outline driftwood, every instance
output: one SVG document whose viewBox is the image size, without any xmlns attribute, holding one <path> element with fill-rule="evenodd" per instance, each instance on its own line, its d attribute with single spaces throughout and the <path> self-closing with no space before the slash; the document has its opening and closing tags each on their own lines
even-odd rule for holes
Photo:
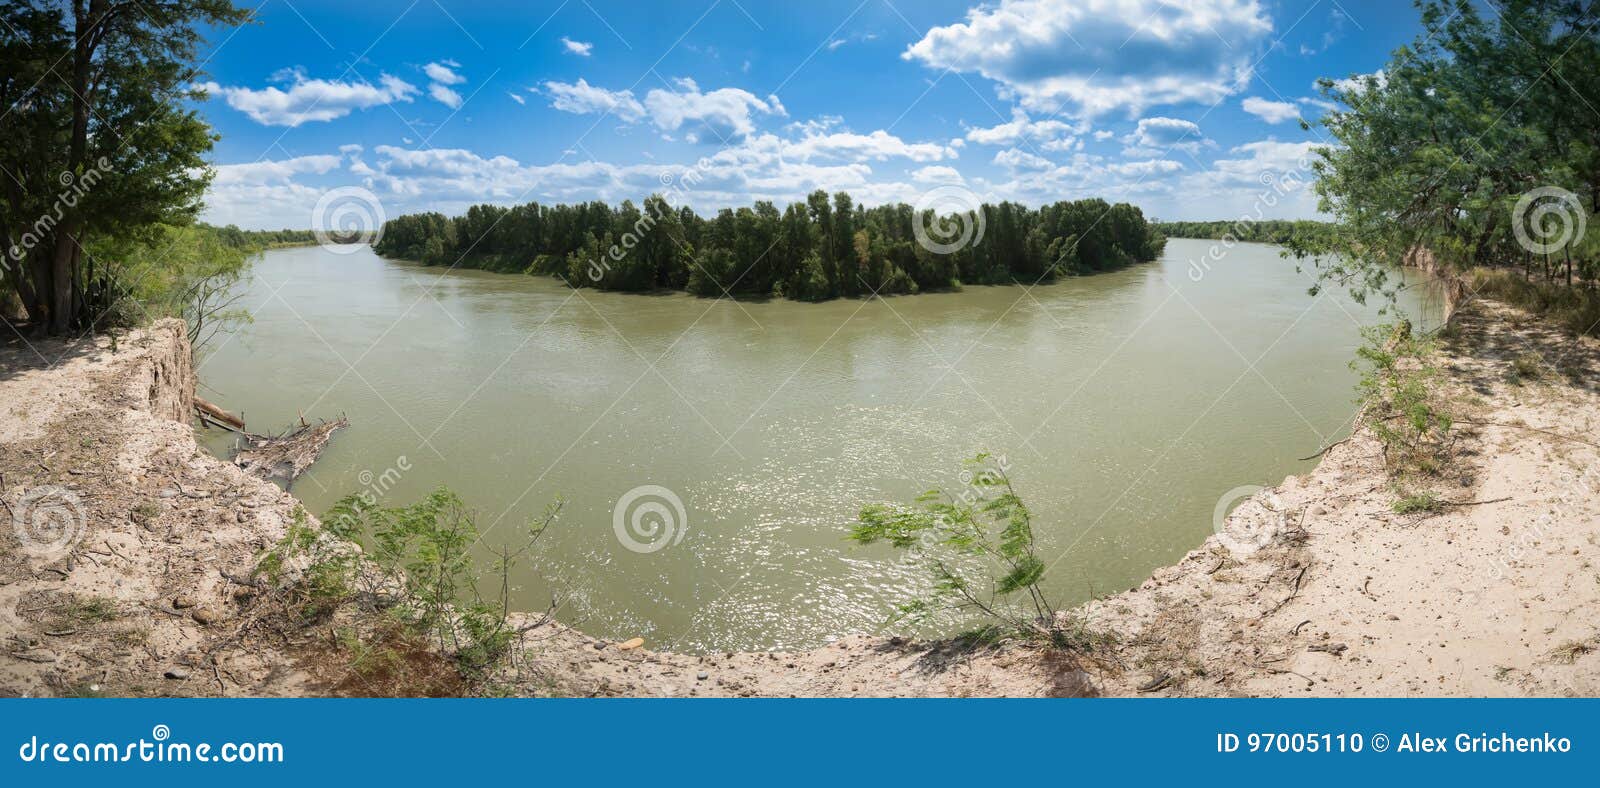
<svg viewBox="0 0 1600 788">
<path fill-rule="evenodd" d="M 215 423 L 219 426 L 230 428 L 236 431 L 242 431 L 245 426 L 244 420 L 197 396 L 193 400 L 196 411 L 202 418 Z"/>
<path fill-rule="evenodd" d="M 348 420 L 342 416 L 334 420 L 311 425 L 303 423 L 275 437 L 244 433 L 245 444 L 234 457 L 235 464 L 248 472 L 267 479 L 280 478 L 290 483 L 304 472 L 318 457 L 334 432 L 348 426 Z"/>
</svg>

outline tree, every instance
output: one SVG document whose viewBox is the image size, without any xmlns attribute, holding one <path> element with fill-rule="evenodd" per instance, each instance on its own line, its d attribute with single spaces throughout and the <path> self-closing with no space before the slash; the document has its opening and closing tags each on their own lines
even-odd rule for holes
<svg viewBox="0 0 1600 788">
<path fill-rule="evenodd" d="M 193 67 L 200 25 L 241 23 L 249 15 L 225 0 L 0 0 L 0 14 L 9 22 L 0 37 L 0 104 L 8 108 L 0 122 L 0 166 L 6 170 L 4 201 L 0 201 L 0 228 L 5 234 L 7 279 L 37 330 L 58 334 L 91 322 L 111 305 L 93 302 L 92 295 L 120 293 L 124 288 L 108 286 L 107 273 L 85 249 L 97 238 L 151 233 L 155 225 L 188 223 L 197 214 L 209 177 L 191 174 L 206 171 L 204 156 L 215 140 L 208 126 L 179 102 L 203 95 L 191 88 L 199 72 Z"/>
<path fill-rule="evenodd" d="M 1291 238 L 1291 246 L 1300 257 L 1310 259 L 1324 279 L 1348 286 L 1358 296 L 1394 292 L 1393 266 L 1422 249 L 1446 270 L 1461 271 L 1475 267 L 1521 269 L 1527 279 L 1539 272 L 1552 281 L 1566 268 L 1566 290 L 1574 289 L 1572 272 L 1593 264 L 1595 245 L 1578 236 L 1556 248 L 1538 242 L 1556 221 L 1582 227 L 1600 206 L 1600 125 L 1586 108 L 1600 102 L 1600 3 L 1570 0 L 1509 0 L 1494 4 L 1492 19 L 1467 0 L 1418 0 L 1423 32 L 1413 44 L 1397 49 L 1379 75 L 1319 83 L 1324 94 L 1343 106 L 1320 121 L 1340 144 L 1321 149 L 1315 165 L 1321 207 L 1339 222 L 1333 230 Z M 1529 199 L 1555 195 L 1549 211 L 1529 209 Z M 1577 330 L 1587 330 L 1594 322 L 1578 319 Z M 1545 302 L 1581 297 L 1571 292 Z"/>
</svg>

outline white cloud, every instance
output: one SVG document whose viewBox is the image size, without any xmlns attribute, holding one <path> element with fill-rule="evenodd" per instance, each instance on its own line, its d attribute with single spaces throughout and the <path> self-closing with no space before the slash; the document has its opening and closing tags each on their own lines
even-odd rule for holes
<svg viewBox="0 0 1600 788">
<path fill-rule="evenodd" d="M 1255 53 L 1272 30 L 1272 22 L 1257 0 L 1191 0 L 1180 4 L 1164 0 L 1002 0 L 996 5 L 980 5 L 969 10 L 965 22 L 934 28 L 902 54 L 934 68 L 974 71 L 1000 83 L 1002 95 L 1017 97 L 1026 108 L 1051 112 L 1068 105 L 1085 117 L 1121 110 L 1137 113 L 1153 105 L 1193 102 L 1214 103 L 1242 88 L 1251 76 Z"/>
<path fill-rule="evenodd" d="M 460 84 L 466 82 L 466 78 L 455 72 L 453 68 L 459 68 L 459 64 L 453 61 L 448 60 L 441 62 L 431 62 L 423 66 L 423 71 L 431 81 L 446 85 Z"/>
<path fill-rule="evenodd" d="M 1108 130 L 1097 130 L 1093 132 L 1093 138 L 1097 141 L 1105 141 L 1115 136 L 1115 132 Z"/>
<path fill-rule="evenodd" d="M 1066 152 L 1082 150 L 1083 146 L 1083 142 L 1081 138 L 1073 137 L 1066 137 L 1058 139 L 1044 141 L 1040 146 L 1042 150 L 1050 152 Z"/>
<path fill-rule="evenodd" d="M 1234 219 L 1313 218 L 1319 216 L 1312 184 L 1316 178 L 1310 164 L 1316 159 L 1315 149 L 1322 146 L 1315 142 L 1284 142 L 1268 139 L 1243 144 L 1230 149 L 1227 156 L 1214 161 L 1208 169 L 1185 174 L 1170 184 L 1167 191 L 1151 202 L 1161 216 L 1176 219 Z"/>
<path fill-rule="evenodd" d="M 613 91 L 591 85 L 581 78 L 576 83 L 544 82 L 542 92 L 551 97 L 551 106 L 556 109 L 579 114 L 610 113 L 626 124 L 648 119 L 662 132 L 682 132 L 688 142 L 707 142 L 736 141 L 755 131 L 754 114 L 786 116 L 787 112 L 775 95 L 763 100 L 742 89 L 728 87 L 703 93 L 691 78 L 675 79 L 675 89 L 652 89 L 641 103 L 630 90 Z"/>
<path fill-rule="evenodd" d="M 635 98 L 630 90 L 612 91 L 589 85 L 582 77 L 572 84 L 549 81 L 543 83 L 543 92 L 551 98 L 551 106 L 556 109 L 575 114 L 609 113 L 625 122 L 634 122 L 646 116 L 644 108 Z"/>
<path fill-rule="evenodd" d="M 524 97 L 516 93 L 508 91 L 507 96 L 520 105 L 525 105 L 526 101 Z"/>
<path fill-rule="evenodd" d="M 846 37 L 836 38 L 827 42 L 826 47 L 829 51 L 834 51 L 847 44 L 854 42 L 868 42 L 878 39 L 877 33 L 867 33 Z"/>
<path fill-rule="evenodd" d="M 324 174 L 340 166 L 343 155 L 309 155 L 289 159 L 273 161 L 267 160 L 239 164 L 219 165 L 215 167 L 213 186 L 256 185 L 287 181 L 297 174 Z M 360 146 L 343 146 L 340 153 L 360 153 Z"/>
<path fill-rule="evenodd" d="M 1157 159 L 1151 160 L 1121 163 L 1109 165 L 1108 169 L 1117 174 L 1138 177 L 1148 177 L 1169 174 L 1181 171 L 1184 166 L 1180 163 L 1172 160 Z"/>
<path fill-rule="evenodd" d="M 1045 170 L 1055 167 L 1054 163 L 1037 155 L 1013 148 L 996 153 L 992 163 L 1013 171 L 1024 170 Z"/>
<path fill-rule="evenodd" d="M 744 90 L 736 88 L 725 88 L 703 93 L 692 79 L 682 78 L 677 81 L 680 91 L 654 89 L 648 93 L 644 102 L 655 125 L 663 131 L 673 132 L 685 128 L 685 139 L 691 142 L 707 141 L 712 142 L 741 138 L 755 130 L 752 113 L 786 116 L 786 110 L 774 95 L 763 100 Z"/>
<path fill-rule="evenodd" d="M 431 83 L 429 90 L 430 96 L 441 103 L 453 109 L 458 109 L 462 103 L 462 98 L 460 94 L 450 88 L 438 83 Z"/>
<path fill-rule="evenodd" d="M 352 170 L 361 166 L 360 155 L 363 149 L 360 145 L 349 144 L 338 147 L 339 154 L 309 155 L 274 161 L 268 160 L 214 166 L 215 175 L 206 196 L 205 220 L 221 225 L 232 224 L 253 228 L 307 228 L 311 226 L 314 206 L 326 189 L 297 182 L 296 176 L 326 176 L 337 171 L 348 159 Z"/>
<path fill-rule="evenodd" d="M 1129 146 L 1124 152 L 1127 156 L 1142 157 L 1152 157 L 1175 149 L 1186 151 L 1192 154 L 1197 153 L 1201 147 L 1215 144 L 1203 136 L 1198 125 L 1190 121 L 1174 118 L 1157 116 L 1141 119 L 1133 132 L 1122 139 Z"/>
<path fill-rule="evenodd" d="M 1315 142 L 1285 142 L 1270 139 L 1238 145 L 1228 151 L 1236 157 L 1215 160 L 1211 166 L 1215 176 L 1227 183 L 1260 185 L 1264 180 L 1291 178 L 1309 183 L 1314 177 L 1310 164 L 1316 157 L 1313 151 L 1323 144 Z"/>
<path fill-rule="evenodd" d="M 1032 139 L 1044 141 L 1058 141 L 1062 138 L 1074 133 L 1074 127 L 1067 122 L 1051 119 L 1032 121 L 1022 108 L 1014 107 L 1011 121 L 987 128 L 970 128 L 965 136 L 967 140 L 978 144 L 995 145 L 1014 145 L 1024 139 Z"/>
<path fill-rule="evenodd" d="M 590 57 L 594 44 L 589 42 L 585 42 L 573 40 L 567 37 L 562 37 L 560 40 L 566 52 L 583 57 Z"/>
<path fill-rule="evenodd" d="M 940 165 L 929 165 L 912 172 L 911 176 L 914 181 L 921 183 L 950 184 L 961 184 L 965 182 L 963 176 L 952 167 Z"/>
<path fill-rule="evenodd" d="M 858 161 L 870 159 L 881 161 L 891 158 L 907 158 L 913 161 L 922 162 L 957 158 L 959 153 L 953 148 L 935 143 L 910 143 L 881 129 L 865 135 L 845 131 L 808 135 L 796 142 L 785 143 L 782 150 L 784 156 L 805 159 L 816 157 L 846 159 Z"/>
<path fill-rule="evenodd" d="M 1257 97 L 1247 97 L 1242 102 L 1242 107 L 1246 112 L 1256 116 L 1269 123 L 1275 124 L 1298 118 L 1300 114 L 1298 107 L 1292 103 L 1267 100 Z"/>
<path fill-rule="evenodd" d="M 326 122 L 342 117 L 353 111 L 396 102 L 410 102 L 419 89 L 405 81 L 387 74 L 380 75 L 379 84 L 305 78 L 302 73 L 288 74 L 293 82 L 287 91 L 274 86 L 259 89 L 221 86 L 212 81 L 197 86 L 210 93 L 222 95 L 229 106 L 244 113 L 253 120 L 264 125 L 296 127 L 307 122 Z"/>
<path fill-rule="evenodd" d="M 423 70 L 430 80 L 428 93 L 433 99 L 454 110 L 460 108 L 463 102 L 462 95 L 448 86 L 463 84 L 468 80 L 455 70 L 461 65 L 451 59 L 438 62 L 431 62 L 423 66 Z"/>
</svg>

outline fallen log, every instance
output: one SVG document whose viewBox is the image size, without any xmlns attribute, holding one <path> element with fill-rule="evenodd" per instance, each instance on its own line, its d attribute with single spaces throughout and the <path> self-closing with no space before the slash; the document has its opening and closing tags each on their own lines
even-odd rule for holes
<svg viewBox="0 0 1600 788">
<path fill-rule="evenodd" d="M 207 417 L 223 426 L 230 427 L 236 430 L 242 430 L 246 427 L 243 419 L 224 410 L 216 405 L 196 396 L 193 401 L 196 411 L 203 417 Z"/>
<path fill-rule="evenodd" d="M 291 482 L 304 472 L 318 457 L 334 432 L 348 426 L 349 421 L 343 416 L 331 421 L 323 421 L 315 425 L 304 424 L 275 436 L 269 436 L 244 433 L 245 444 L 234 456 L 235 464 L 248 472 L 269 480 L 276 478 Z"/>
</svg>

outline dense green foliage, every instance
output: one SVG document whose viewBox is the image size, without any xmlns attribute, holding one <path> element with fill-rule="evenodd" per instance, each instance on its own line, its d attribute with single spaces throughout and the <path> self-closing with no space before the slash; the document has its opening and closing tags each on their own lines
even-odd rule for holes
<svg viewBox="0 0 1600 788">
<path fill-rule="evenodd" d="M 0 214 L 6 254 L 0 260 L 0 306 L 23 312 L 37 330 L 53 333 L 88 327 L 117 307 L 116 299 L 137 286 L 115 278 L 113 263 L 95 253 L 106 244 L 158 243 L 162 226 L 191 223 L 209 180 L 204 157 L 214 142 L 211 130 L 183 101 L 192 96 L 200 26 L 241 22 L 248 16 L 225 0 L 0 0 L 0 106 L 0 166 L 7 174 Z"/>
<path fill-rule="evenodd" d="M 1327 114 L 1321 122 L 1339 143 L 1320 150 L 1317 187 L 1322 209 L 1340 222 L 1337 234 L 1295 242 L 1297 253 L 1314 261 L 1324 278 L 1349 286 L 1357 295 L 1393 291 L 1392 267 L 1414 249 L 1427 249 L 1445 272 L 1482 267 L 1511 269 L 1526 279 L 1543 278 L 1553 287 L 1581 289 L 1590 300 L 1600 265 L 1600 238 L 1588 228 L 1600 206 L 1600 120 L 1592 109 L 1600 104 L 1600 4 L 1589 0 L 1505 0 L 1486 10 L 1467 0 L 1417 0 L 1423 31 L 1412 45 L 1398 49 L 1380 73 L 1343 82 L 1322 81 L 1322 92 L 1345 107 Z"/>
<path fill-rule="evenodd" d="M 1287 245 L 1299 239 L 1311 239 L 1326 236 L 1336 231 L 1329 223 L 1311 220 L 1266 220 L 1243 219 L 1231 220 L 1160 222 L 1154 226 L 1164 237 L 1222 240 Z"/>
<path fill-rule="evenodd" d="M 721 211 L 707 220 L 688 208 L 673 209 L 660 195 L 647 198 L 642 209 L 629 201 L 614 209 L 600 201 L 573 205 L 475 206 L 455 219 L 436 213 L 401 216 L 386 223 L 376 250 L 383 255 L 435 264 L 562 276 L 571 285 L 633 291 L 679 289 L 702 295 L 784 296 L 805 301 L 879 293 L 908 293 L 959 285 L 1041 281 L 1050 277 L 1096 272 L 1156 258 L 1163 243 L 1135 206 L 1092 200 L 1058 203 L 1035 210 L 1011 203 L 980 206 L 982 237 L 977 237 L 978 215 L 920 216 L 905 203 L 868 208 L 856 205 L 849 194 L 817 192 L 781 211 L 771 202 Z M 938 244 L 969 229 L 974 241 L 946 254 L 932 251 L 916 237 L 918 221 Z"/>
<path fill-rule="evenodd" d="M 312 245 L 318 243 L 315 232 L 309 229 L 303 230 L 286 229 L 274 230 L 243 230 L 234 225 L 218 227 L 201 223 L 199 227 L 215 235 L 218 242 L 230 247 L 250 251 L 265 249 Z"/>
</svg>

